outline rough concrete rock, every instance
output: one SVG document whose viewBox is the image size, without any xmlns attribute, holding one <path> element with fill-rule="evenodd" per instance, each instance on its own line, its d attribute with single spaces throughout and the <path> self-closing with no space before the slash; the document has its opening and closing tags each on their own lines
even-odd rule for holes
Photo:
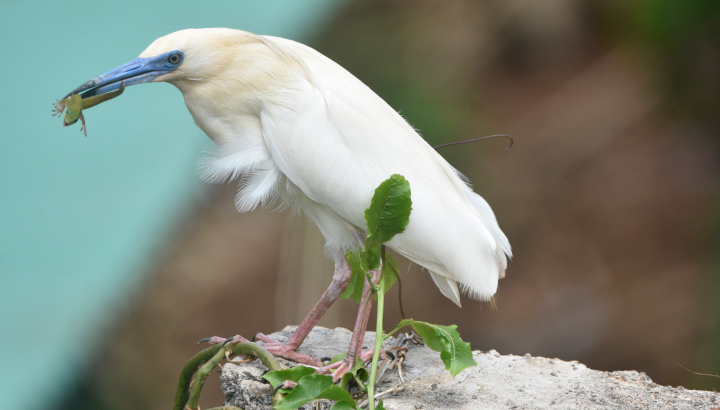
<svg viewBox="0 0 720 410">
<path fill-rule="evenodd" d="M 581 363 L 530 356 L 501 355 L 496 351 L 472 353 L 479 366 L 466 369 L 453 379 L 445 369 L 438 353 L 419 345 L 411 345 L 401 369 L 407 386 L 405 391 L 382 396 L 386 409 L 538 409 L 542 408 L 563 409 L 720 409 L 720 394 L 707 391 L 696 391 L 657 385 L 646 374 L 633 371 L 603 372 L 589 369 Z M 240 365 L 224 364 L 221 377 L 223 390 L 227 398 L 225 405 L 232 405 L 249 410 L 271 409 L 271 387 L 261 377 L 266 370 L 258 361 Z M 340 328 L 332 330 L 319 327 L 313 330 L 301 348 L 300 352 L 318 357 L 335 355 L 344 351 L 349 343 L 351 332 Z M 398 369 L 386 372 L 376 391 L 383 392 L 401 384 Z M 284 342 L 294 330 L 293 326 L 271 336 Z M 329 409 L 333 403 L 310 404 L 303 407 L 309 409 Z M 367 333 L 363 349 L 373 346 L 374 333 Z"/>
</svg>

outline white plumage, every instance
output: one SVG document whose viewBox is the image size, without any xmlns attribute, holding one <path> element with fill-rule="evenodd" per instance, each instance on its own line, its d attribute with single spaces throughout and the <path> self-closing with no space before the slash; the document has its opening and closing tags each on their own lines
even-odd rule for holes
<svg viewBox="0 0 720 410">
<path fill-rule="evenodd" d="M 279 200 L 285 205 L 301 210 L 318 226 L 325 238 L 327 252 L 337 258 L 358 244 L 354 234 L 365 229 L 364 213 L 377 186 L 392 174 L 401 174 L 410 182 L 413 206 L 410 222 L 404 233 L 396 236 L 387 245 L 412 261 L 428 269 L 441 292 L 460 306 L 458 285 L 472 297 L 486 300 L 496 293 L 498 278 L 503 278 L 511 248 L 487 202 L 466 185 L 457 171 L 435 152 L 401 116 L 364 84 L 340 66 L 311 48 L 287 39 L 258 35 L 236 30 L 218 28 L 180 31 L 158 39 L 142 53 L 140 57 L 149 57 L 175 50 L 184 52 L 184 61 L 177 69 L 154 80 L 170 82 L 179 88 L 196 123 L 217 145 L 215 152 L 201 163 L 201 176 L 209 182 L 240 180 L 240 187 L 236 200 L 237 210 L 244 211 Z"/>
</svg>

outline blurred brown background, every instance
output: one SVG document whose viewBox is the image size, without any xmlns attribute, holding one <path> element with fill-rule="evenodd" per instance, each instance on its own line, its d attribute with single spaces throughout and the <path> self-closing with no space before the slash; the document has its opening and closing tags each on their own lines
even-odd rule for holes
<svg viewBox="0 0 720 410">
<path fill-rule="evenodd" d="M 645 372 L 657 383 L 718 390 L 718 379 L 693 375 L 675 362 L 699 372 L 720 374 L 719 342 L 718 213 L 720 86 L 720 3 L 705 1 L 544 1 L 508 0 L 423 2 L 351 1 L 311 45 L 351 71 L 396 108 L 433 144 L 499 133 L 512 134 L 516 145 L 506 152 L 504 139 L 442 149 L 440 153 L 473 181 L 476 190 L 489 201 L 516 254 L 499 289 L 496 312 L 487 304 L 465 299 L 461 310 L 440 294 L 426 273 L 402 260 L 403 306 L 408 317 L 443 324 L 455 323 L 474 349 L 495 349 L 504 354 L 531 354 L 579 361 L 599 370 L 633 369 Z M 89 409 L 167 408 L 174 394 L 174 386 L 184 361 L 199 349 L 194 343 L 205 336 L 271 332 L 300 322 L 329 283 L 333 264 L 323 256 L 322 236 L 301 217 L 264 210 L 239 215 L 232 207 L 236 186 L 219 186 L 188 220 L 160 258 L 142 293 L 129 304 L 72 400 L 84 402 Z M 327 327 L 352 327 L 357 305 L 341 300 L 320 323 Z M 219 405 L 222 399 L 217 378 L 207 383 L 201 406 Z M 399 318 L 396 287 L 390 293 L 386 326 L 393 326 Z"/>
</svg>

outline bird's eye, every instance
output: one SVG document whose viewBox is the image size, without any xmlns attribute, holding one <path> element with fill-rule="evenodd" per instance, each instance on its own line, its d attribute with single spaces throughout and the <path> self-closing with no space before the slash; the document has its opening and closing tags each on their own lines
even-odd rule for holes
<svg viewBox="0 0 720 410">
<path fill-rule="evenodd" d="M 171 64 L 177 64 L 181 62 L 182 60 L 182 55 L 179 53 L 171 53 L 167 58 L 167 62 Z"/>
</svg>

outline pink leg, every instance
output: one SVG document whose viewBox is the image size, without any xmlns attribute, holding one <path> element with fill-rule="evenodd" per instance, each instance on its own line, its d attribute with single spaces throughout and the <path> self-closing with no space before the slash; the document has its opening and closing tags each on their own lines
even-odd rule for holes
<svg viewBox="0 0 720 410">
<path fill-rule="evenodd" d="M 349 363 L 353 364 L 358 355 L 361 351 L 365 333 L 369 319 L 370 313 L 372 307 L 373 293 L 369 282 L 365 281 L 360 305 L 350 345 L 348 349 L 348 353 L 345 360 Z M 380 270 L 371 272 L 371 276 L 373 283 L 377 283 L 380 275 Z"/>
<path fill-rule="evenodd" d="M 333 378 L 337 380 L 350 369 L 354 367 L 357 357 L 359 357 L 372 306 L 373 294 L 370 284 L 367 280 L 364 282 L 363 293 L 354 329 L 348 351 L 343 361 L 339 363 L 322 368 L 320 372 L 325 372 L 334 369 Z M 369 272 L 374 285 L 379 281 L 382 265 L 377 270 Z"/>
<path fill-rule="evenodd" d="M 285 343 L 281 343 L 260 333 L 255 338 L 264 342 L 263 347 L 274 355 L 284 357 L 295 362 L 302 363 L 317 367 L 324 366 L 324 363 L 317 359 L 297 352 L 297 350 L 310 332 L 328 309 L 347 287 L 352 273 L 351 268 L 343 256 L 336 261 L 335 270 L 331 284 L 321 297 L 313 308 L 291 336 Z"/>
</svg>

